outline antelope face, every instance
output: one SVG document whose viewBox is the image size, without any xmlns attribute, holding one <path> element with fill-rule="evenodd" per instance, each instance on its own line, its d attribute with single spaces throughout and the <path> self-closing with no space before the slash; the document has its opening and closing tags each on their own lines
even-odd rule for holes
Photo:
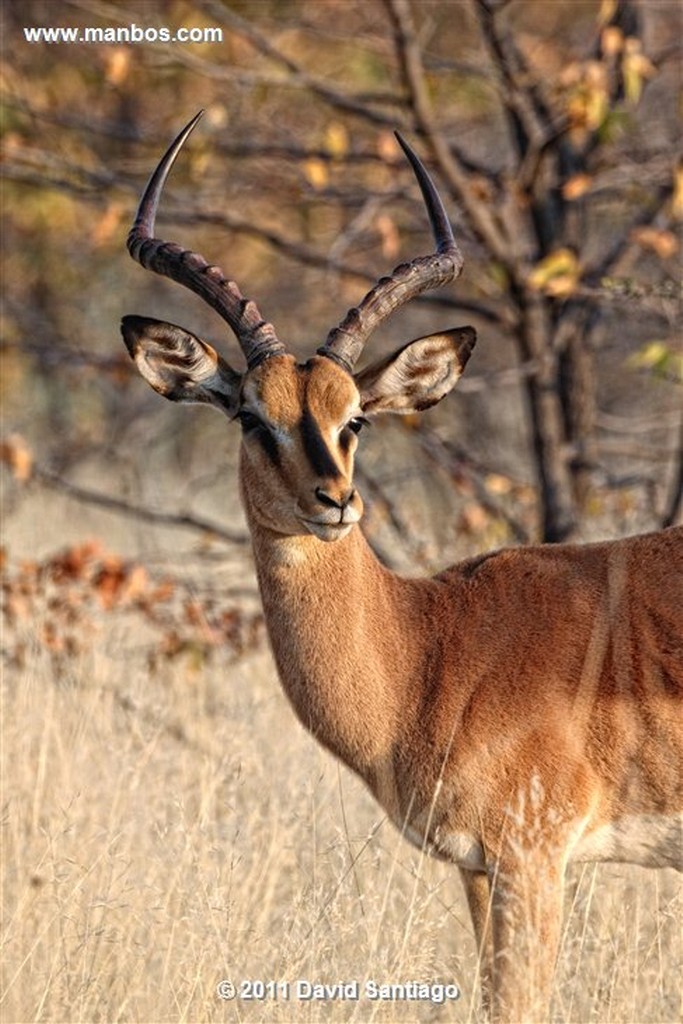
<svg viewBox="0 0 683 1024">
<path fill-rule="evenodd" d="M 298 365 L 292 356 L 279 356 L 267 360 L 245 377 L 238 418 L 242 429 L 242 484 L 251 508 L 262 524 L 280 532 L 292 534 L 310 532 L 322 540 L 333 541 L 345 535 L 362 515 L 362 501 L 353 484 L 354 457 L 358 441 L 357 436 L 364 422 L 359 393 L 351 376 L 329 360 L 317 355 L 303 365 Z"/>
<path fill-rule="evenodd" d="M 476 340 L 472 328 L 462 328 L 418 339 L 355 376 L 324 355 L 315 355 L 302 366 L 289 354 L 273 354 L 242 375 L 232 370 L 210 345 L 176 325 L 129 315 L 122 322 L 123 337 L 142 375 L 155 390 L 170 400 L 211 404 L 242 426 L 241 485 L 250 511 L 260 524 L 278 533 L 292 535 L 310 533 L 325 541 L 339 540 L 362 518 L 363 502 L 353 483 L 354 461 L 360 431 L 370 417 L 384 412 L 405 413 L 422 410 L 438 402 L 456 384 Z"/>
<path fill-rule="evenodd" d="M 456 383 L 474 346 L 476 334 L 471 327 L 459 328 L 417 339 L 358 374 L 353 369 L 370 334 L 387 316 L 423 291 L 446 284 L 461 272 L 463 261 L 440 197 L 422 163 L 408 145 L 397 135 L 421 188 L 436 243 L 436 252 L 401 265 L 379 282 L 330 334 L 314 356 L 301 366 L 287 351 L 253 302 L 244 298 L 236 284 L 198 254 L 153 237 L 155 217 L 164 182 L 182 146 L 199 120 L 200 113 L 178 135 L 153 173 L 143 195 L 128 240 L 129 252 L 145 267 L 181 283 L 210 304 L 234 330 L 248 366 L 244 374 L 235 371 L 209 344 L 177 325 L 138 316 L 123 317 L 123 338 L 143 377 L 158 392 L 170 400 L 209 403 L 242 424 L 242 488 L 250 513 L 263 525 L 282 534 L 312 534 L 325 542 L 342 538 L 361 517 L 363 505 L 352 481 L 358 434 L 366 418 L 383 412 L 404 413 L 421 411 L 441 400 Z"/>
</svg>

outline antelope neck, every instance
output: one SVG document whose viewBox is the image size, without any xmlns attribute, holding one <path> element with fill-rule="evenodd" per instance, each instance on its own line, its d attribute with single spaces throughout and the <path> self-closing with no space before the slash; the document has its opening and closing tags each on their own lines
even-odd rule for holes
<svg viewBox="0 0 683 1024">
<path fill-rule="evenodd" d="M 403 581 L 389 573 L 376 560 L 358 526 L 337 542 L 326 543 L 311 535 L 285 537 L 251 521 L 252 542 L 268 632 L 283 687 L 302 723 L 325 745 L 367 779 L 376 764 L 390 756 L 402 721 L 407 717 L 407 696 L 399 680 L 409 674 L 413 655 L 408 642 L 409 629 L 400 627 L 401 585 Z M 396 663 L 407 671 L 396 674 Z"/>
</svg>

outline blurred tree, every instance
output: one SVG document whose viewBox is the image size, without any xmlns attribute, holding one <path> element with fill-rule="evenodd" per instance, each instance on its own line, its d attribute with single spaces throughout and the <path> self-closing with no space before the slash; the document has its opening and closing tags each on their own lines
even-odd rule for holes
<svg viewBox="0 0 683 1024">
<path fill-rule="evenodd" d="M 126 288 L 167 295 L 179 309 L 184 301 L 126 265 L 122 242 L 141 182 L 171 135 L 199 106 L 207 107 L 206 130 L 196 137 L 174 174 L 161 221 L 193 226 L 192 245 L 214 255 L 226 250 L 224 230 L 231 232 L 227 268 L 245 287 L 257 280 L 259 304 L 275 309 L 281 334 L 321 334 L 401 252 L 413 255 L 425 242 L 400 238 L 422 230 L 422 212 L 392 136 L 394 127 L 417 139 L 451 205 L 468 266 L 455 294 L 424 297 L 436 310 L 464 310 L 494 351 L 511 338 L 529 422 L 530 461 L 538 483 L 538 534 L 550 542 L 570 537 L 580 525 L 596 488 L 656 480 L 660 522 L 680 515 L 681 464 L 674 396 L 658 425 L 671 450 L 649 471 L 639 417 L 614 417 L 603 392 L 616 393 L 637 413 L 649 371 L 676 388 L 677 222 L 683 214 L 683 176 L 673 155 L 678 138 L 675 86 L 681 7 L 614 0 L 568 6 L 521 0 L 373 0 L 252 4 L 211 0 L 115 3 L 76 0 L 59 5 L 59 23 L 75 26 L 213 27 L 222 29 L 222 43 L 28 43 L 23 27 L 56 24 L 55 5 L 31 1 L 3 5 L 6 80 L 4 93 L 6 366 L 13 376 L 43 374 L 44 389 L 33 392 L 41 414 L 69 440 L 60 457 L 82 450 L 91 431 L 93 402 L 101 420 L 121 409 L 127 375 L 110 342 Z M 428 436 L 425 447 L 471 474 L 476 466 L 452 437 Z M 297 290 L 270 256 L 281 253 L 301 267 Z M 26 430 L 27 408 L 7 396 L 13 426 Z M 68 367 L 72 391 L 51 389 L 50 378 Z M 100 392 L 93 398 L 93 377 L 77 379 L 95 365 Z M 487 467 L 481 467 L 477 491 L 485 502 Z M 658 359 L 649 362 L 644 342 L 658 343 Z M 481 396 L 485 378 L 462 383 Z M 642 409 L 652 420 L 653 391 Z M 619 378 L 604 384 L 606 364 Z"/>
<path fill-rule="evenodd" d="M 505 276 L 504 297 L 521 360 L 534 362 L 535 369 L 525 380 L 541 501 L 543 538 L 551 542 L 567 538 L 575 529 L 589 474 L 596 466 L 595 439 L 596 396 L 593 334 L 599 322 L 600 284 L 615 270 L 637 226 L 656 224 L 663 236 L 673 193 L 673 175 L 648 181 L 652 154 L 643 168 L 637 212 L 620 225 L 618 236 L 591 253 L 591 195 L 596 189 L 596 175 L 615 163 L 620 151 L 610 144 L 610 127 L 625 96 L 636 102 L 646 81 L 655 74 L 655 67 L 642 53 L 640 10 L 629 0 L 601 4 L 599 15 L 600 33 L 587 58 L 570 60 L 561 71 L 557 96 L 550 97 L 541 72 L 524 55 L 519 32 L 515 32 L 513 4 L 494 0 L 475 0 L 474 5 L 507 131 L 505 168 L 488 177 L 489 190 L 477 190 L 475 177 L 438 129 L 409 0 L 387 0 L 394 27 L 397 55 L 416 124 L 488 256 L 491 266 L 501 268 Z"/>
</svg>

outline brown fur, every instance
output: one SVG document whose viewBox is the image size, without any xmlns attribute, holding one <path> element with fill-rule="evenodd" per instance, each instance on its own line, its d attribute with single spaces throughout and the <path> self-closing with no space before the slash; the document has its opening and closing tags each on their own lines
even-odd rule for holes
<svg viewBox="0 0 683 1024">
<path fill-rule="evenodd" d="M 481 860 L 460 859 L 478 941 L 482 945 L 484 983 L 493 982 L 496 1013 L 501 1020 L 545 1019 L 561 925 L 563 873 L 573 858 L 630 860 L 652 866 L 683 866 L 680 821 L 659 837 L 651 831 L 652 818 L 683 811 L 683 738 L 683 529 L 605 544 L 517 549 L 502 552 L 477 565 L 456 566 L 432 580 L 401 579 L 376 562 L 358 527 L 331 547 L 312 537 L 284 537 L 258 527 L 250 505 L 259 488 L 243 468 L 242 480 L 267 623 L 280 678 L 298 716 L 315 737 L 360 774 L 401 830 L 442 858 L 459 860 L 448 838 L 469 835 Z M 580 844 L 602 827 L 644 815 L 643 825 L 635 824 L 631 853 L 621 848 L 582 855 Z M 486 922 L 491 917 L 498 960 L 491 962 Z"/>
</svg>

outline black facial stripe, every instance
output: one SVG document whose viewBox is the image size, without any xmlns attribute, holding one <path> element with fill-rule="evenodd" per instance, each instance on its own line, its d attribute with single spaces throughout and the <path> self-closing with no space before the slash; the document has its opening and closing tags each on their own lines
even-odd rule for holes
<svg viewBox="0 0 683 1024">
<path fill-rule="evenodd" d="M 341 475 L 339 468 L 333 458 L 316 422 L 307 405 L 305 404 L 301 422 L 301 434 L 304 451 L 315 474 L 320 477 L 335 478 Z"/>
<path fill-rule="evenodd" d="M 279 467 L 280 463 L 280 455 L 277 443 L 271 432 L 266 427 L 261 427 L 251 432 L 255 438 L 260 444 L 268 458 L 275 467 Z"/>
</svg>

